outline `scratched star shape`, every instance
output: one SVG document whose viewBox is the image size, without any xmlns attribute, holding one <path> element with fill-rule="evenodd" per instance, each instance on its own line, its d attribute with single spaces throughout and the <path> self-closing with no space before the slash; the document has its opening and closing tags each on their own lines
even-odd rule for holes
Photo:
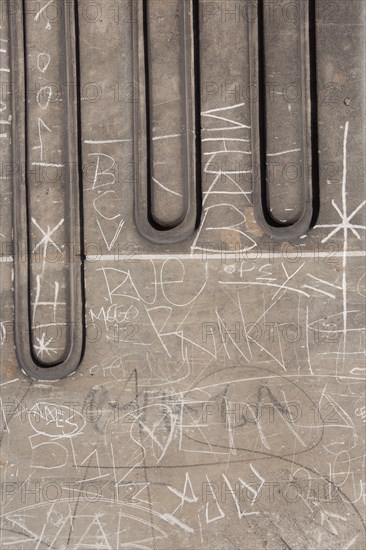
<svg viewBox="0 0 366 550">
<path fill-rule="evenodd" d="M 36 339 L 38 343 L 38 345 L 34 345 L 34 347 L 37 351 L 38 356 L 43 360 L 45 353 L 48 357 L 52 357 L 52 353 L 56 354 L 60 350 L 57 348 L 50 347 L 50 345 L 53 341 L 52 337 L 51 339 L 50 337 L 46 342 L 46 334 L 44 333 L 43 332 L 41 337 L 36 337 Z"/>
<path fill-rule="evenodd" d="M 366 230 L 366 226 L 351 223 L 351 222 L 359 211 L 366 205 L 366 200 L 362 201 L 351 214 L 348 213 L 347 200 L 347 145 L 349 130 L 349 122 L 345 124 L 344 139 L 343 174 L 342 185 L 342 205 L 341 209 L 333 198 L 332 205 L 339 216 L 341 220 L 341 222 L 337 224 L 324 224 L 318 225 L 315 227 L 328 228 L 332 229 L 328 235 L 322 239 L 321 243 L 325 243 L 338 233 L 343 230 L 345 245 L 346 247 L 349 231 L 353 233 L 357 238 L 358 240 L 362 240 L 358 230 Z"/>
</svg>

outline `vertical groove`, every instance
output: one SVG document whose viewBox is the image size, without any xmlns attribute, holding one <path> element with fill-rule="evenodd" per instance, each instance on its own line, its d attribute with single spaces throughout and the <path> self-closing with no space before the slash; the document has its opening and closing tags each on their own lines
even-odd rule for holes
<svg viewBox="0 0 366 550">
<path fill-rule="evenodd" d="M 153 186 L 152 179 L 152 157 L 153 151 L 151 129 L 151 58 L 149 46 L 150 37 L 148 19 L 149 15 L 148 4 L 149 0 L 137 0 L 137 17 L 133 23 L 132 38 L 134 59 L 133 64 L 134 83 L 138 85 L 140 97 L 134 112 L 134 160 L 136 168 L 135 195 L 135 221 L 138 229 L 145 238 L 157 244 L 173 244 L 191 237 L 198 225 L 201 208 L 201 192 L 200 115 L 199 88 L 197 91 L 197 77 L 199 72 L 198 9 L 197 0 L 183 0 L 182 5 L 183 30 L 181 40 L 183 63 L 180 73 L 184 106 L 185 129 L 183 163 L 183 176 L 184 212 L 179 220 L 168 226 L 161 225 L 154 217 L 152 211 Z"/>
<path fill-rule="evenodd" d="M 270 213 L 268 203 L 267 162 L 267 137 L 266 116 L 267 112 L 266 97 L 266 71 L 265 64 L 266 52 L 264 14 L 264 0 L 257 0 L 257 18 L 249 24 L 249 53 L 250 75 L 251 80 L 257 83 L 258 96 L 257 101 L 251 99 L 252 162 L 253 178 L 253 193 L 254 213 L 258 224 L 264 232 L 279 241 L 296 240 L 307 232 L 315 223 L 318 215 L 319 195 L 319 170 L 317 116 L 316 43 L 316 5 L 312 0 L 306 0 L 302 3 L 299 40 L 300 42 L 302 82 L 302 126 L 303 132 L 302 155 L 303 161 L 301 191 L 302 201 L 300 218 L 292 223 L 283 223 L 275 219 Z"/>
<path fill-rule="evenodd" d="M 65 38 L 65 48 L 64 55 L 61 59 L 67 87 L 67 101 L 64 125 L 64 168 L 67 172 L 64 199 L 65 219 L 69 219 L 68 233 L 71 247 L 65 266 L 67 291 L 66 336 L 63 354 L 58 360 L 47 363 L 36 357 L 34 349 L 34 339 L 32 327 L 32 277 L 30 223 L 30 196 L 28 176 L 29 149 L 28 142 L 29 133 L 27 97 L 27 31 L 25 2 L 23 0 L 20 12 L 12 13 L 9 9 L 9 52 L 12 84 L 16 83 L 16 89 L 23 90 L 21 99 L 13 94 L 11 105 L 13 118 L 12 133 L 12 153 L 13 163 L 19 162 L 21 166 L 19 175 L 13 169 L 13 206 L 14 258 L 15 345 L 17 357 L 22 371 L 37 380 L 57 380 L 70 375 L 76 370 L 82 359 L 85 347 L 85 323 L 83 247 L 81 187 L 82 183 L 80 124 L 79 55 L 76 42 L 76 32 L 78 28 L 76 0 L 72 3 L 74 23 L 73 31 L 67 18 L 67 2 L 63 4 L 64 13 L 62 34 Z M 70 74 L 73 78 L 76 63 L 77 95 L 76 103 L 71 107 L 69 84 Z M 76 187 L 73 180 L 76 166 L 78 182 Z M 76 257 L 73 253 L 75 245 L 79 247 Z M 65 136 L 68 130 L 72 132 L 70 137 Z M 24 251 L 26 255 L 25 263 L 22 255 Z"/>
</svg>

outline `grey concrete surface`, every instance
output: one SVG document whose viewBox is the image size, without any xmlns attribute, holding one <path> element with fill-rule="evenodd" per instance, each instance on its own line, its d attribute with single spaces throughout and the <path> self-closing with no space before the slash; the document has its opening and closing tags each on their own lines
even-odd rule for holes
<svg viewBox="0 0 366 550">
<path fill-rule="evenodd" d="M 1 485 L 1 548 L 76 550 L 86 549 L 217 550 L 362 550 L 365 546 L 365 461 L 366 299 L 365 226 L 365 3 L 361 0 L 316 0 L 320 212 L 314 229 L 294 243 L 275 243 L 256 226 L 252 205 L 250 101 L 248 22 L 251 1 L 199 1 L 203 207 L 201 223 L 193 238 L 177 245 L 153 245 L 138 234 L 134 218 L 133 111 L 139 91 L 132 81 L 131 29 L 135 11 L 130 2 L 78 0 L 79 20 L 83 212 L 85 251 L 85 296 L 86 342 L 84 359 L 73 377 L 53 382 L 33 381 L 19 369 L 14 347 L 12 172 L 18 159 L 11 159 L 12 133 L 25 130 L 11 127 L 10 95 L 14 93 L 9 61 L 8 2 L 1 0 L 0 45 L 0 120 L 1 176 L 0 229 Z M 64 207 L 62 155 L 68 130 L 63 114 L 66 86 L 76 87 L 74 82 L 61 82 L 61 1 L 27 0 L 26 5 L 26 50 L 29 117 L 26 138 L 32 172 L 29 182 L 31 269 L 32 332 L 38 357 L 47 362 L 62 356 L 67 318 Z M 279 216 L 296 216 L 299 177 L 299 104 L 292 94 L 298 80 L 296 37 L 302 0 L 265 2 L 270 51 L 268 145 L 273 176 L 270 191 L 271 206 Z M 182 137 L 179 74 L 179 0 L 149 1 L 154 70 L 153 96 L 154 176 L 160 185 L 156 197 L 156 212 L 168 222 L 180 212 Z M 10 2 L 12 17 L 19 13 L 21 1 Z M 19 110 L 25 107 L 19 93 Z"/>
</svg>

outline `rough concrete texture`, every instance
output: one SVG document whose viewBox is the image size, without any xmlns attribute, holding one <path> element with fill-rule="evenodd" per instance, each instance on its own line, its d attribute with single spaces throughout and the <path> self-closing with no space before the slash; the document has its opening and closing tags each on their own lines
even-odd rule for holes
<svg viewBox="0 0 366 550">
<path fill-rule="evenodd" d="M 366 286 L 365 245 L 365 4 L 363 0 L 317 0 L 316 7 L 319 159 L 319 214 L 314 229 L 294 243 L 276 243 L 256 226 L 252 203 L 250 88 L 248 28 L 253 0 L 199 1 L 202 174 L 203 207 L 200 226 L 192 238 L 175 245 L 155 245 L 139 235 L 134 218 L 133 114 L 140 92 L 132 80 L 132 30 L 136 2 L 78 0 L 79 26 L 83 213 L 85 264 L 85 317 L 87 325 L 85 355 L 74 376 L 54 382 L 34 381 L 20 371 L 14 348 L 14 287 L 12 193 L 17 160 L 12 157 L 11 143 L 19 134 L 27 145 L 29 221 L 31 320 L 35 356 L 47 363 L 63 356 L 68 315 L 65 204 L 65 149 L 71 129 L 66 119 L 67 89 L 76 89 L 76 82 L 64 81 L 62 11 L 74 2 L 25 0 L 27 127 L 12 127 L 11 97 L 17 94 L 17 110 L 25 110 L 22 92 L 11 87 L 9 17 L 18 18 L 23 2 L 1 0 L 0 57 L 1 99 L 0 105 L 1 189 L 0 212 L 1 336 L 1 548 L 27 549 L 276 550 L 362 550 L 365 546 L 365 308 Z M 302 145 L 300 68 L 298 60 L 299 13 L 306 1 L 264 0 L 267 53 L 267 160 L 272 170 L 268 197 L 275 217 L 292 221 L 298 215 L 301 187 Z M 181 216 L 184 172 L 180 35 L 181 0 L 149 0 L 149 24 L 151 55 L 154 213 L 167 224 Z"/>
</svg>

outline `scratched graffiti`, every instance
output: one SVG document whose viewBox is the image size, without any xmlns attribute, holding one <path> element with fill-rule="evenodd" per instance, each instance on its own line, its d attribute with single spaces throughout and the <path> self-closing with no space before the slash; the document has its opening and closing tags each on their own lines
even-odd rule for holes
<svg viewBox="0 0 366 550">
<path fill-rule="evenodd" d="M 11 122 L 8 14 L 2 10 L 0 26 L 1 274 L 0 342 L 1 492 L 0 548 L 79 550 L 288 549 L 360 550 L 365 547 L 366 299 L 366 207 L 364 177 L 364 91 L 360 83 L 364 68 L 365 8 L 361 2 L 319 2 L 318 34 L 326 36 L 319 59 L 320 212 L 314 229 L 296 243 L 274 243 L 255 224 L 252 202 L 251 128 L 246 69 L 248 15 L 241 2 L 201 2 L 201 92 L 202 210 L 200 226 L 190 241 L 167 247 L 146 242 L 136 230 L 133 211 L 134 160 L 132 155 L 134 106 L 139 93 L 131 79 L 130 39 L 135 4 L 80 0 L 81 130 L 85 256 L 85 305 L 86 347 L 83 362 L 73 377 L 56 382 L 33 382 L 17 367 L 14 346 L 13 255 L 11 203 L 12 195 Z M 63 208 L 65 86 L 74 87 L 72 82 L 60 82 L 63 1 L 27 1 L 29 114 L 30 236 L 32 257 L 31 322 L 35 352 L 41 361 L 55 361 L 64 350 L 67 304 L 65 254 L 68 245 Z M 172 77 L 170 88 L 163 79 L 179 62 L 176 52 L 156 71 L 153 176 L 162 210 L 177 198 L 169 216 L 179 211 L 182 137 L 179 88 Z M 298 161 L 301 144 L 284 132 L 269 148 L 267 160 L 276 182 L 292 175 L 291 169 Z M 167 49 L 177 46 L 179 1 L 158 2 L 152 20 L 152 33 Z M 273 95 L 290 118 L 297 109 L 282 85 Z M 293 24 L 294 11 L 282 1 L 281 25 Z M 345 51 L 353 58 L 346 71 L 341 57 Z M 333 28 L 345 25 L 334 42 Z"/>
</svg>

